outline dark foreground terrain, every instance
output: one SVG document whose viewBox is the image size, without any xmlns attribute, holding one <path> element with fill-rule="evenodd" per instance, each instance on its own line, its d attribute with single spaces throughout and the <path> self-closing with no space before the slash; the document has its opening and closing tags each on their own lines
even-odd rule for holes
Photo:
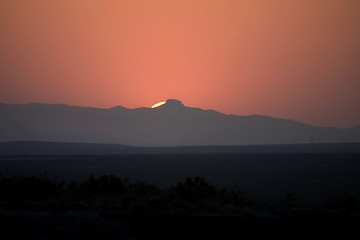
<svg viewBox="0 0 360 240">
<path fill-rule="evenodd" d="M 298 200 L 315 203 L 323 201 L 334 195 L 348 194 L 360 198 L 360 154 L 343 153 L 328 154 L 324 153 L 298 154 L 291 153 L 257 154 L 223 154 L 142 154 L 58 156 L 0 157 L 0 177 L 18 177 L 37 176 L 46 172 L 48 178 L 61 181 L 82 181 L 88 178 L 91 174 L 96 177 L 104 175 L 113 175 L 120 178 L 127 178 L 133 181 L 139 180 L 163 188 L 172 185 L 189 177 L 201 176 L 211 183 L 217 186 L 240 191 L 250 196 L 266 199 L 278 198 L 291 194 Z"/>
<path fill-rule="evenodd" d="M 360 236 L 358 230 L 360 220 L 330 213 L 314 212 L 300 212 L 297 218 L 271 218 L 236 216 L 190 215 L 140 215 L 111 212 L 68 211 L 64 212 L 13 212 L 1 213 L 0 219 L 2 235 L 10 237 L 2 239 L 228 239 L 257 238 L 296 239 L 327 238 L 334 237 L 338 239 L 356 239 Z"/>
<path fill-rule="evenodd" d="M 356 234 L 360 221 L 360 202 L 357 198 L 348 195 L 334 196 L 319 206 L 297 202 L 292 195 L 288 195 L 284 198 L 269 202 L 247 197 L 242 192 L 219 188 L 210 184 L 200 177 L 188 178 L 184 181 L 165 189 L 161 189 L 154 185 L 141 182 L 132 182 L 109 175 L 105 175 L 98 178 L 91 177 L 83 182 L 58 182 L 48 179 L 44 176 L 21 178 L 1 178 L 0 183 L 1 194 L 0 211 L 0 229 L 2 234 L 14 238 L 39 239 L 184 239 L 223 238 L 240 238 L 249 234 L 253 237 L 260 236 L 286 238 L 295 233 L 291 238 L 314 236 L 324 237 L 336 234 L 340 237 Z"/>
<path fill-rule="evenodd" d="M 348 146 L 334 144 L 326 152 L 326 146 L 322 145 L 318 148 L 313 146 L 257 147 L 227 148 L 212 149 L 208 154 L 205 147 L 198 149 L 148 149 L 144 152 L 109 154 L 30 154 L 24 150 L 21 154 L 0 154 L 0 231 L 6 236 L 34 239 L 166 239 L 240 238 L 247 236 L 275 236 L 289 239 L 311 237 L 337 236 L 343 238 L 351 234 L 357 234 L 360 221 L 360 156 L 358 144 Z"/>
</svg>

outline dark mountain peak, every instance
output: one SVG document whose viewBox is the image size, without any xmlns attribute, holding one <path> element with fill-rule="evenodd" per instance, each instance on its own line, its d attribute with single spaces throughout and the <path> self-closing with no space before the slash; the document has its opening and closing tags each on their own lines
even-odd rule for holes
<svg viewBox="0 0 360 240">
<path fill-rule="evenodd" d="M 165 104 L 162 105 L 157 108 L 161 109 L 178 109 L 185 108 L 185 107 L 181 101 L 174 99 L 169 99 L 167 100 L 166 100 Z"/>
<path fill-rule="evenodd" d="M 120 105 L 117 105 L 119 106 L 115 106 L 108 109 L 114 110 L 118 110 L 129 109 Z"/>
<path fill-rule="evenodd" d="M 183 103 L 181 101 L 174 99 L 168 99 L 165 104 L 165 105 L 169 106 L 178 107 L 184 107 Z"/>
</svg>

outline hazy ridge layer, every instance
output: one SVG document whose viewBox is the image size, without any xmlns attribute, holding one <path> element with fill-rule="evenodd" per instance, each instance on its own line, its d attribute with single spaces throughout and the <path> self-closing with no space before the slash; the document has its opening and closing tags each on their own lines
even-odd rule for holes
<svg viewBox="0 0 360 240">
<path fill-rule="evenodd" d="M 145 108 L 130 109 L 119 107 L 105 109 L 70 106 L 58 104 L 29 104 L 25 105 L 7 104 L 0 104 L 0 142 L 17 141 L 71 142 L 84 143 L 107 143 L 138 146 L 179 146 L 234 145 L 289 144 L 358 142 L 360 142 L 360 127 L 341 129 L 333 127 L 319 127 L 303 124 L 295 121 L 256 115 L 244 116 L 227 115 L 211 110 L 204 110 L 197 108 L 186 107 L 178 100 L 170 99 L 165 104 L 153 109 Z"/>
</svg>

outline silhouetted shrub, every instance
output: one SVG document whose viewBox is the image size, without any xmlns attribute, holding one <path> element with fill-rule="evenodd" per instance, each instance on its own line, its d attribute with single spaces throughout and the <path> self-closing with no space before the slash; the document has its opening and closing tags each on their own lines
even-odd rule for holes
<svg viewBox="0 0 360 240">
<path fill-rule="evenodd" d="M 56 183 L 40 175 L 41 176 L 35 177 L 27 177 L 19 179 L 13 178 L 2 178 L 0 181 L 0 192 L 1 190 L 0 196 L 1 200 L 14 200 L 18 201 L 25 200 L 40 200 L 46 198 L 53 197 L 57 197 L 61 196 L 64 192 L 64 188 L 65 182 Z"/>
<path fill-rule="evenodd" d="M 175 186 L 171 187 L 171 193 L 170 193 L 173 198 L 178 198 L 193 202 L 202 199 L 214 199 L 216 196 L 216 191 L 217 193 L 215 186 L 211 185 L 205 181 L 205 179 L 201 177 L 195 177 L 194 179 L 190 178 L 186 178 L 185 182 L 180 182 Z"/>
<path fill-rule="evenodd" d="M 90 179 L 85 181 L 85 182 L 80 184 L 79 189 L 80 193 L 86 195 L 113 195 L 124 194 L 128 191 L 127 190 L 128 181 L 120 179 L 112 175 L 105 175 L 98 178 L 94 178 L 91 174 Z"/>
<path fill-rule="evenodd" d="M 128 192 L 135 195 L 150 196 L 156 195 L 160 194 L 160 190 L 154 185 L 145 183 L 140 181 L 138 181 L 136 182 L 128 185 Z"/>
<path fill-rule="evenodd" d="M 325 206 L 325 209 L 334 210 L 343 210 L 347 211 L 352 210 L 360 210 L 360 202 L 356 197 L 350 196 L 345 194 L 345 195 L 334 196 L 328 199 L 328 200 Z"/>
<path fill-rule="evenodd" d="M 23 208 L 37 210 L 54 210 L 58 211 L 67 210 L 91 209 L 106 210 L 116 210 L 136 212 L 177 212 L 194 213 L 198 212 L 221 213 L 241 208 L 245 205 L 247 200 L 240 192 L 230 191 L 223 189 L 219 189 L 205 181 L 202 177 L 189 178 L 167 189 L 160 189 L 154 185 L 139 181 L 132 183 L 125 179 L 121 179 L 111 175 L 105 175 L 96 178 L 90 174 L 90 178 L 80 183 L 73 181 L 67 184 L 63 182 L 58 183 L 48 179 L 43 175 L 35 177 L 30 177 L 18 179 L 14 178 L 0 179 L 0 200 L 4 201 L 8 201 L 8 205 L 18 209 Z"/>
<path fill-rule="evenodd" d="M 199 212 L 198 208 L 191 202 L 180 199 L 174 199 L 169 202 L 170 208 L 172 212 L 189 213 L 195 213 Z"/>
</svg>

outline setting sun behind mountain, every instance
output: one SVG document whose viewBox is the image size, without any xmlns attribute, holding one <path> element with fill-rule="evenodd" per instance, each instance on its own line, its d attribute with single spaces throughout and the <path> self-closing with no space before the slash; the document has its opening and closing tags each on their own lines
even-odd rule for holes
<svg viewBox="0 0 360 240">
<path fill-rule="evenodd" d="M 156 108 L 166 103 L 166 101 L 162 101 L 162 102 L 157 103 L 150 107 L 152 108 Z"/>
</svg>

